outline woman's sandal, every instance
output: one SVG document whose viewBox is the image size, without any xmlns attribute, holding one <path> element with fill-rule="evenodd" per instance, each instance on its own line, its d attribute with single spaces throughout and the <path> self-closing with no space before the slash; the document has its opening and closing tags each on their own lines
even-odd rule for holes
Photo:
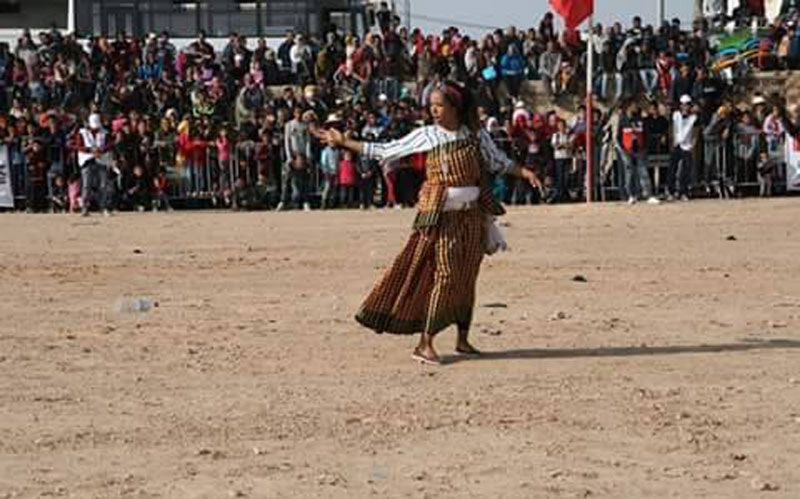
<svg viewBox="0 0 800 499">
<path fill-rule="evenodd" d="M 456 347 L 455 351 L 456 353 L 463 356 L 472 357 L 478 357 L 482 355 L 481 351 L 472 347 L 468 349 L 464 349 Z"/>
<path fill-rule="evenodd" d="M 423 364 L 439 366 L 442 365 L 441 359 L 435 358 L 431 358 L 427 357 L 421 353 L 415 348 L 412 354 L 412 359 L 413 359 Z"/>
</svg>

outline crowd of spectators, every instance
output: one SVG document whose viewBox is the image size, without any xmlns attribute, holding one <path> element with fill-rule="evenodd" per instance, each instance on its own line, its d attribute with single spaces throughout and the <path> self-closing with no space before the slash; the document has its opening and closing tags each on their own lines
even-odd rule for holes
<svg viewBox="0 0 800 499">
<path fill-rule="evenodd" d="M 513 27 L 473 39 L 453 27 L 436 36 L 408 30 L 384 11 L 378 15 L 379 27 L 362 39 L 330 29 L 322 41 L 292 32 L 276 47 L 233 34 L 222 51 L 216 51 L 203 34 L 179 51 L 165 32 L 138 39 L 119 33 L 115 38 L 89 37 L 87 44 L 54 30 L 33 35 L 26 31 L 12 48 L 0 43 L 0 143 L 8 144 L 15 192 L 24 194 L 26 209 L 63 211 L 172 209 L 177 200 L 189 206 L 203 202 L 240 209 L 361 207 L 414 205 L 416 191 L 424 177 L 424 157 L 410 157 L 388 166 L 323 146 L 313 133 L 320 127 L 337 126 L 362 139 L 382 141 L 398 137 L 430 119 L 425 104 L 436 83 L 446 79 L 462 82 L 477 92 L 484 126 L 508 153 L 541 175 L 541 189 L 504 178 L 495 178 L 495 194 L 507 203 L 563 202 L 583 197 L 587 113 L 582 106 L 571 116 L 560 116 L 556 109 L 533 109 L 522 100 L 525 80 L 541 81 L 555 101 L 583 95 L 587 60 L 586 37 L 573 30 L 557 32 L 553 14 L 546 14 L 537 27 L 522 32 Z M 677 19 L 655 29 L 635 17 L 629 27 L 595 25 L 590 32 L 596 51 L 596 93 L 608 107 L 594 115 L 601 185 L 617 185 L 628 200 L 688 197 L 690 184 L 730 191 L 727 183 L 758 178 L 765 194 L 767 181 L 780 174 L 773 158 L 786 129 L 795 127 L 778 98 L 759 97 L 744 108 L 733 106 L 732 81 L 708 69 L 716 56 L 709 21 L 699 21 L 686 31 Z M 794 12 L 770 26 L 761 44 L 777 56 L 781 67 L 796 67 L 800 58 L 800 32 Z M 672 158 L 661 193 L 655 191 L 646 160 L 654 154 Z M 752 12 L 739 12 L 731 21 L 746 26 Z"/>
</svg>

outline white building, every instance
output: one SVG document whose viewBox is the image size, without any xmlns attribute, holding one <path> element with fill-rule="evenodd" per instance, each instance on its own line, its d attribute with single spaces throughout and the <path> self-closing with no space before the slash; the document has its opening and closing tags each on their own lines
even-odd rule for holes
<svg viewBox="0 0 800 499">
<path fill-rule="evenodd" d="M 26 27 L 34 31 L 48 29 L 54 26 L 63 30 L 76 31 L 82 39 L 90 35 L 115 35 L 121 31 L 139 36 L 152 32 L 168 31 L 173 38 L 194 38 L 200 30 L 205 30 L 210 38 L 223 38 L 233 31 L 249 37 L 280 37 L 289 29 L 320 37 L 332 24 L 344 31 L 362 34 L 374 23 L 374 12 L 379 1 L 373 0 L 0 0 L 0 35 L 10 38 Z"/>
</svg>

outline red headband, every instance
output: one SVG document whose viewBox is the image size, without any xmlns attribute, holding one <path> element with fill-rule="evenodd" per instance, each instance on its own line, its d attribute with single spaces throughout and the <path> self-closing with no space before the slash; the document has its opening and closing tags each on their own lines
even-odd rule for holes
<svg viewBox="0 0 800 499">
<path fill-rule="evenodd" d="M 448 98 L 455 107 L 462 107 L 463 96 L 460 90 L 453 86 L 445 84 L 441 86 L 441 90 Z"/>
</svg>

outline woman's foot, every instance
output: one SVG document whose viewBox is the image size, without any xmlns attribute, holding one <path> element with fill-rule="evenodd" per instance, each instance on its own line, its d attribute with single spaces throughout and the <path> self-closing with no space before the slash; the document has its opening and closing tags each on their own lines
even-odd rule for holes
<svg viewBox="0 0 800 499">
<path fill-rule="evenodd" d="M 424 364 L 433 365 L 441 365 L 441 360 L 438 355 L 432 347 L 423 347 L 417 346 L 414 350 L 412 354 L 413 359 L 420 362 Z"/>
<path fill-rule="evenodd" d="M 468 342 L 465 340 L 463 341 L 459 341 L 456 346 L 455 350 L 458 354 L 470 356 L 477 356 L 481 355 L 481 351 L 474 347 Z"/>
</svg>

